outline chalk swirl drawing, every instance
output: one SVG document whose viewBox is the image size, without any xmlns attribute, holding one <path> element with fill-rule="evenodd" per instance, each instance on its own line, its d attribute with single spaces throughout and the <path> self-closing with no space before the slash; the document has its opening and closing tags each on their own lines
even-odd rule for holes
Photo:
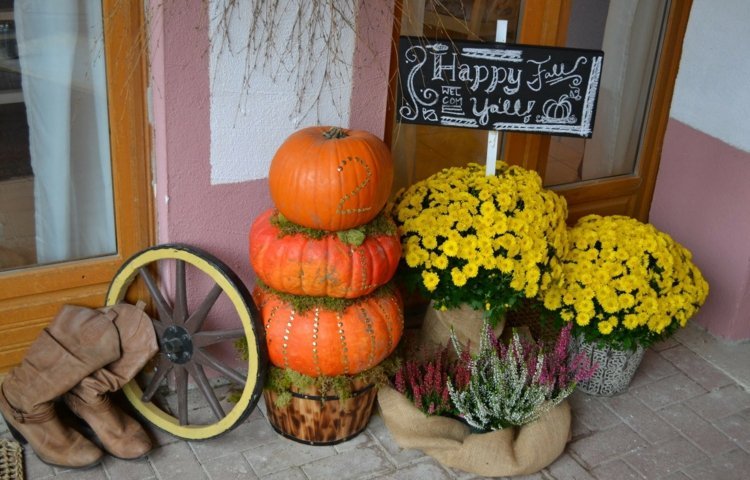
<svg viewBox="0 0 750 480">
<path fill-rule="evenodd" d="M 424 106 L 431 106 L 436 104 L 439 98 L 438 92 L 430 88 L 424 88 L 417 90 L 415 83 L 415 77 L 421 70 L 427 59 L 427 53 L 422 46 L 414 46 L 405 51 L 405 60 L 409 63 L 415 63 L 417 64 L 408 75 L 406 88 L 407 94 L 403 99 L 403 104 L 399 109 L 399 113 L 404 119 L 413 120 L 417 118 L 419 114 L 418 104 Z M 420 84 L 425 85 L 424 80 Z"/>
</svg>

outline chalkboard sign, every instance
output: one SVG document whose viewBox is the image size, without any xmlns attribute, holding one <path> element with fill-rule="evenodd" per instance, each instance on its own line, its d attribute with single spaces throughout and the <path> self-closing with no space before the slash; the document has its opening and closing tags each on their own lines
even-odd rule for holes
<svg viewBox="0 0 750 480">
<path fill-rule="evenodd" d="M 400 122 L 494 130 L 590 137 L 592 134 L 603 55 L 602 51 L 507 44 L 444 40 L 433 40 L 417 37 L 401 37 L 399 48 L 399 72 L 400 82 L 398 108 L 398 118 Z"/>
</svg>

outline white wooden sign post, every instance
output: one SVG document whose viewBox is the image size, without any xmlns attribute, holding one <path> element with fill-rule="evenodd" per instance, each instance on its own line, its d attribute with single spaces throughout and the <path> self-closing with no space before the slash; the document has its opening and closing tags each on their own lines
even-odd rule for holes
<svg viewBox="0 0 750 480">
<path fill-rule="evenodd" d="M 496 172 L 496 162 L 498 153 L 499 131 L 493 130 L 488 132 L 486 164 L 486 176 L 494 176 Z M 507 30 L 508 20 L 497 20 L 496 33 L 495 42 L 505 43 L 507 38 Z"/>
</svg>

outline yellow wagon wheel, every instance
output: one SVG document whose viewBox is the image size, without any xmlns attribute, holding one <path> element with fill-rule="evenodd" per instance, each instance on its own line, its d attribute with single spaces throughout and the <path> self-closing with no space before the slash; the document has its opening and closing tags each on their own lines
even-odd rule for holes
<svg viewBox="0 0 750 480">
<path fill-rule="evenodd" d="M 138 279 L 142 280 L 155 311 L 151 314 L 159 344 L 159 352 L 137 377 L 123 388 L 127 400 L 148 422 L 180 438 L 195 440 L 209 439 L 227 432 L 245 420 L 257 403 L 261 395 L 267 366 L 266 342 L 258 311 L 244 284 L 230 268 L 213 256 L 198 248 L 180 244 L 165 244 L 143 250 L 125 262 L 115 276 L 107 292 L 106 305 L 114 305 L 124 300 Z M 236 345 L 247 345 L 247 360 L 240 360 Z"/>
</svg>

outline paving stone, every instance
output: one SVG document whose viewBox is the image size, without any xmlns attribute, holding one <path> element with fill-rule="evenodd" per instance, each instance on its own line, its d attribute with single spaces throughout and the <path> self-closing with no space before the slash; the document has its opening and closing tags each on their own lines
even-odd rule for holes
<svg viewBox="0 0 750 480">
<path fill-rule="evenodd" d="M 263 476 L 293 467 L 301 466 L 312 461 L 331 456 L 336 454 L 336 450 L 331 446 L 309 446 L 279 437 L 279 440 L 253 448 L 244 452 L 244 458 L 252 465 L 253 469 L 259 476 Z"/>
<path fill-rule="evenodd" d="M 587 394 L 577 389 L 569 398 L 574 417 L 590 430 L 600 430 L 609 428 L 623 422 L 610 408 L 598 397 Z"/>
<path fill-rule="evenodd" d="M 685 405 L 677 404 L 665 408 L 659 411 L 659 415 L 676 428 L 687 438 L 708 454 L 712 456 L 721 454 L 736 448 L 736 444 L 732 441 L 724 434 Z"/>
<path fill-rule="evenodd" d="M 161 480 L 203 480 L 208 478 L 204 472 L 198 460 L 187 442 L 177 442 L 157 448 L 148 455 L 152 466 Z"/>
<path fill-rule="evenodd" d="M 652 443 L 656 443 L 670 439 L 679 435 L 677 431 L 635 397 L 629 393 L 625 393 L 620 395 L 606 399 L 605 403 L 627 424 L 637 433 L 647 440 Z"/>
<path fill-rule="evenodd" d="M 134 460 L 124 460 L 109 456 L 105 456 L 102 463 L 105 471 L 110 478 L 120 480 L 142 480 L 148 478 L 154 477 L 155 473 L 150 464 L 147 458 L 143 458 Z"/>
<path fill-rule="evenodd" d="M 648 479 L 659 478 L 673 473 L 700 462 L 705 462 L 708 457 L 684 437 L 679 437 L 660 444 L 641 448 L 623 457 L 623 460 Z"/>
<path fill-rule="evenodd" d="M 264 419 L 258 419 L 245 422 L 233 430 L 217 438 L 206 441 L 202 441 L 190 442 L 192 448 L 195 453 L 197 458 L 202 462 L 210 460 L 234 453 L 239 453 L 277 440 L 282 437 L 276 433 L 268 422 Z"/>
<path fill-rule="evenodd" d="M 375 441 L 366 430 L 355 437 L 345 442 L 334 445 L 334 449 L 335 449 L 337 453 L 340 453 L 363 446 L 371 444 Z"/>
<path fill-rule="evenodd" d="M 649 348 L 646 351 L 638 370 L 652 379 L 656 380 L 671 376 L 679 372 L 679 371 L 673 364 L 662 357 L 659 352 Z"/>
<path fill-rule="evenodd" d="M 559 458 L 545 469 L 556 479 L 561 480 L 594 480 L 594 477 L 581 465 L 572 457 L 568 453 L 563 453 Z"/>
<path fill-rule="evenodd" d="M 711 420 L 715 420 L 738 413 L 750 407 L 750 394 L 745 391 L 736 385 L 731 385 L 717 390 L 712 391 L 688 401 L 686 404 L 704 418 Z"/>
<path fill-rule="evenodd" d="M 26 477 L 30 479 L 41 479 L 51 477 L 55 474 L 53 467 L 41 461 L 28 444 L 23 446 L 24 466 L 24 472 Z"/>
<path fill-rule="evenodd" d="M 384 453 L 379 449 L 370 447 L 348 451 L 344 454 L 325 458 L 309 463 L 301 467 L 310 480 L 329 480 L 333 479 L 340 480 L 354 479 L 358 480 L 369 476 L 374 477 L 378 474 L 383 474 L 393 470 L 393 465 L 389 462 Z"/>
<path fill-rule="evenodd" d="M 681 344 L 673 337 L 669 337 L 669 338 L 651 345 L 650 349 L 655 350 L 653 351 L 660 352 Z"/>
<path fill-rule="evenodd" d="M 397 468 L 408 465 L 427 456 L 419 450 L 413 449 L 403 449 L 398 446 L 385 425 L 384 421 L 380 415 L 374 415 L 370 421 L 368 429 L 372 437 L 376 439 L 378 443 L 387 453 L 390 460 L 395 464 Z"/>
<path fill-rule="evenodd" d="M 162 446 L 177 442 L 184 441 L 182 439 L 162 430 L 155 426 L 146 422 L 141 422 L 148 434 L 151 439 L 153 444 L 155 447 Z"/>
<path fill-rule="evenodd" d="M 689 322 L 687 328 L 678 329 L 674 337 L 681 343 L 722 371 L 746 388 L 750 388 L 750 368 L 746 367 L 750 364 L 750 343 L 732 343 L 718 339 L 693 322 Z"/>
<path fill-rule="evenodd" d="M 750 471 L 750 454 L 742 450 L 738 449 L 713 458 L 709 461 L 700 463 L 689 469 L 684 470 L 688 477 L 694 480 L 719 479 L 722 480 L 746 480 Z"/>
<path fill-rule="evenodd" d="M 451 480 L 453 477 L 435 461 L 431 459 L 427 459 L 426 461 L 422 461 L 398 470 L 398 471 L 376 478 L 379 480 Z"/>
<path fill-rule="evenodd" d="M 704 359 L 699 356 L 686 347 L 679 344 L 673 348 L 662 351 L 661 355 L 672 363 L 684 373 L 699 384 L 708 391 L 733 383 L 732 379 L 714 367 Z"/>
<path fill-rule="evenodd" d="M 677 471 L 673 473 L 662 478 L 662 480 L 690 480 L 690 478 L 682 472 L 681 471 Z"/>
<path fill-rule="evenodd" d="M 568 445 L 569 450 L 574 453 L 590 467 L 594 467 L 604 463 L 612 459 L 636 450 L 640 447 L 647 445 L 646 441 L 635 433 L 630 427 L 624 424 L 620 424 L 612 428 L 596 432 L 589 436 L 576 441 Z"/>
<path fill-rule="evenodd" d="M 714 421 L 714 425 L 740 447 L 747 452 L 750 453 L 750 418 L 747 417 L 741 414 L 737 414 L 726 417 Z"/>
<path fill-rule="evenodd" d="M 620 460 L 615 460 L 596 467 L 590 472 L 594 477 L 601 480 L 641 480 L 644 478 L 624 462 Z"/>
<path fill-rule="evenodd" d="M 107 477 L 101 465 L 96 465 L 98 466 L 83 470 L 78 469 L 74 470 L 66 470 L 51 478 L 58 480 L 106 480 Z M 28 476 L 29 480 L 35 477 Z"/>
<path fill-rule="evenodd" d="M 212 480 L 255 480 L 258 478 L 249 464 L 242 455 L 238 453 L 203 462 L 203 467 Z"/>
<path fill-rule="evenodd" d="M 261 480 L 308 480 L 308 478 L 300 468 L 297 467 L 289 469 L 266 476 L 261 477 Z"/>
<path fill-rule="evenodd" d="M 645 405 L 654 410 L 698 396 L 707 392 L 702 387 L 682 373 L 677 374 L 667 377 L 655 382 L 630 390 L 632 395 L 642 401 Z"/>
</svg>

